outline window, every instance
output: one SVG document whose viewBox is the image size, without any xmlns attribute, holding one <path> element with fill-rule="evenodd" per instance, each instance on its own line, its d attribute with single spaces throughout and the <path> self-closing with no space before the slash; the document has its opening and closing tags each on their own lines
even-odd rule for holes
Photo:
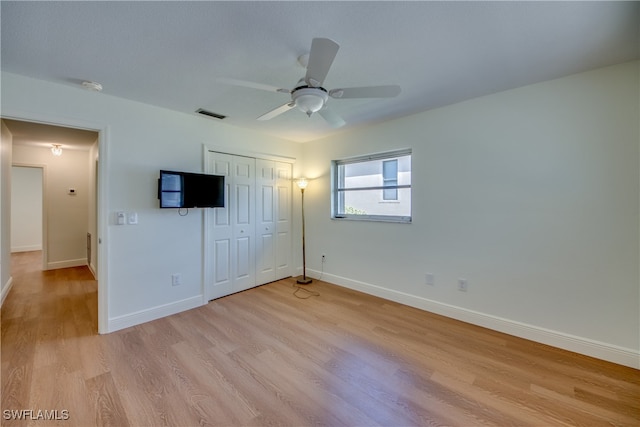
<svg viewBox="0 0 640 427">
<path fill-rule="evenodd" d="M 390 187 L 383 190 L 383 200 L 398 200 L 398 191 L 397 187 L 398 181 L 398 159 L 394 159 L 390 160 L 383 161 L 383 187 Z"/>
<path fill-rule="evenodd" d="M 338 219 L 353 219 L 404 222 L 411 222 L 411 150 L 402 150 L 392 152 L 375 154 L 342 160 L 332 161 L 332 217 Z"/>
</svg>

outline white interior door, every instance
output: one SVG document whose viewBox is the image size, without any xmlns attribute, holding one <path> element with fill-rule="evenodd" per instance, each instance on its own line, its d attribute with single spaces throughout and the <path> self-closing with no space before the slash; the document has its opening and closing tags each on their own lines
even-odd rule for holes
<svg viewBox="0 0 640 427">
<path fill-rule="evenodd" d="M 224 208 L 206 209 L 208 227 L 206 241 L 209 249 L 210 259 L 204 261 L 211 265 L 211 273 L 205 290 L 207 299 L 209 300 L 233 293 L 233 282 L 231 261 L 233 257 L 232 252 L 233 230 L 231 223 L 231 184 L 232 156 L 215 153 L 208 153 L 208 173 L 225 176 L 225 191 Z"/>
<path fill-rule="evenodd" d="M 276 220 L 275 216 L 276 212 L 276 163 L 272 161 L 256 159 L 256 210 L 257 214 L 256 223 L 256 274 L 257 284 L 262 284 L 271 282 L 276 280 Z"/>
<path fill-rule="evenodd" d="M 234 293 L 255 286 L 255 198 L 255 159 L 246 157 L 233 156 L 231 186 L 232 197 L 230 203 L 233 232 L 232 250 L 233 256 L 231 262 Z"/>
<path fill-rule="evenodd" d="M 275 193 L 276 199 L 276 208 L 275 212 L 276 218 L 276 255 L 275 264 L 276 268 L 275 281 L 292 275 L 291 265 L 292 251 L 292 237 L 291 233 L 292 227 L 291 215 L 292 207 L 291 199 L 292 189 L 292 165 L 288 163 L 281 163 L 279 162 L 275 164 L 276 168 L 276 189 Z"/>
<path fill-rule="evenodd" d="M 286 277 L 291 276 L 291 164 L 214 152 L 208 152 L 206 172 L 225 176 L 225 208 L 207 209 L 206 232 L 207 257 L 206 261 L 207 281 L 205 293 L 208 300 L 217 298 Z"/>
</svg>

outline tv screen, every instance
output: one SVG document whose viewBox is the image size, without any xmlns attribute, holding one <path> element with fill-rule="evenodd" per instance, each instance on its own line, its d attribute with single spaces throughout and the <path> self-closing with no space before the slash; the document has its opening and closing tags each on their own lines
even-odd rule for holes
<svg viewBox="0 0 640 427">
<path fill-rule="evenodd" d="M 160 173 L 158 197 L 160 201 L 160 208 L 201 208 L 224 207 L 224 176 L 194 173 L 170 171 L 161 170 Z"/>
</svg>

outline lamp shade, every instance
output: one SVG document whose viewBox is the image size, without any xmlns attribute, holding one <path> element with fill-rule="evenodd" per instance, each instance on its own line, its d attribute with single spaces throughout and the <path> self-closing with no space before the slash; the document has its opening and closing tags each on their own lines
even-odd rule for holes
<svg viewBox="0 0 640 427">
<path fill-rule="evenodd" d="M 308 183 L 308 180 L 305 178 L 299 178 L 296 182 L 297 186 L 302 190 L 303 190 L 307 187 Z"/>
<path fill-rule="evenodd" d="M 61 156 L 62 152 L 62 150 L 61 145 L 57 144 L 53 144 L 51 150 L 54 156 Z"/>
</svg>

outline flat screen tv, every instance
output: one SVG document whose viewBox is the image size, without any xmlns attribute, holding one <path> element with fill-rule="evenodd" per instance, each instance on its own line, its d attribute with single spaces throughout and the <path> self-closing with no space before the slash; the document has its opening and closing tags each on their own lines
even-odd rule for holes
<svg viewBox="0 0 640 427">
<path fill-rule="evenodd" d="M 160 203 L 160 208 L 205 208 L 224 207 L 224 176 L 185 172 L 160 170 L 160 175 L 158 189 L 158 196 Z"/>
</svg>

